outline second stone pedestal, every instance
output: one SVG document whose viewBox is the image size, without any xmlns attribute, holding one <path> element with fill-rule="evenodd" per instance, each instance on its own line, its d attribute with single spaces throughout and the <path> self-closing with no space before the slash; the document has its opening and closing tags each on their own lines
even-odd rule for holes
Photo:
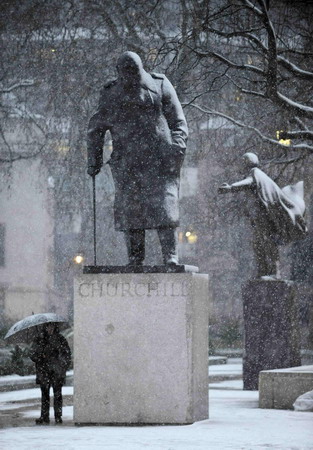
<svg viewBox="0 0 313 450">
<path fill-rule="evenodd" d="M 259 371 L 275 369 L 298 366 L 301 364 L 299 343 L 298 314 L 294 285 L 290 282 L 282 280 L 253 280 L 246 283 L 242 288 L 244 315 L 245 343 L 245 351 L 243 365 L 243 375 L 244 389 L 251 390 L 258 390 Z"/>
<path fill-rule="evenodd" d="M 84 275 L 75 281 L 74 310 L 74 363 L 75 367 L 74 380 L 74 422 L 80 424 L 145 424 L 184 424 L 206 419 L 208 415 L 208 275 L 190 273 L 174 274 L 110 274 Z"/>
</svg>

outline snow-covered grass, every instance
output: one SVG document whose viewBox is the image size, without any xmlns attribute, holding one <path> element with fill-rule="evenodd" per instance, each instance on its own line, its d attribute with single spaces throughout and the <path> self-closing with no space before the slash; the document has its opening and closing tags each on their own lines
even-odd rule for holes
<svg viewBox="0 0 313 450">
<path fill-rule="evenodd" d="M 4 392 L 0 393 L 0 409 L 4 410 L 7 409 L 7 403 L 14 402 L 19 402 L 24 401 L 30 399 L 41 399 L 41 392 L 38 386 L 38 388 L 18 390 L 14 391 Z M 73 395 L 73 387 L 69 386 L 64 386 L 62 389 L 62 395 Z M 11 405 L 18 408 L 20 407 L 19 403 L 14 403 L 16 404 Z M 51 389 L 50 395 L 53 396 L 53 390 Z"/>
<path fill-rule="evenodd" d="M 8 375 L 2 376 L 0 378 L 0 386 L 2 386 L 7 385 L 11 383 L 13 384 L 24 383 L 32 381 L 35 381 L 36 377 L 35 375 L 19 376 L 21 375 L 14 374 L 10 374 L 12 375 Z"/>
<path fill-rule="evenodd" d="M 25 384 L 31 382 L 35 382 L 37 376 L 33 375 L 22 376 L 15 374 L 10 374 L 12 375 L 8 375 L 2 376 L 0 378 L 0 386 L 6 386 L 12 384 L 12 385 Z M 73 376 L 73 370 L 71 370 L 66 372 L 67 377 Z"/>
<path fill-rule="evenodd" d="M 209 366 L 209 376 L 222 376 L 227 375 L 236 376 L 234 375 L 242 376 L 242 364 L 233 363 L 231 364 L 215 365 Z"/>
<path fill-rule="evenodd" d="M 210 389 L 214 389 L 233 390 L 243 390 L 243 380 L 241 379 L 239 380 L 227 380 L 219 382 L 210 383 L 209 385 Z"/>
</svg>

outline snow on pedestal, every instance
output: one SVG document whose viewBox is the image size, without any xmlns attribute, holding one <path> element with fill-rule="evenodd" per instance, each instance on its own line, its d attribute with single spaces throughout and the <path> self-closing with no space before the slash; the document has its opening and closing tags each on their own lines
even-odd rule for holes
<svg viewBox="0 0 313 450">
<path fill-rule="evenodd" d="M 74 367 L 74 421 L 81 424 L 102 423 L 119 423 L 184 424 L 206 419 L 208 415 L 208 275 L 192 273 L 172 274 L 166 273 L 152 274 L 109 274 L 85 275 L 75 280 L 74 311 Z"/>
</svg>

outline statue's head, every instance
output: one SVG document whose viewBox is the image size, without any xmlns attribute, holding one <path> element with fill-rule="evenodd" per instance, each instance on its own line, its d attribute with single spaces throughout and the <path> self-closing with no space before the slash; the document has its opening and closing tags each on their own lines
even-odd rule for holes
<svg viewBox="0 0 313 450">
<path fill-rule="evenodd" d="M 140 83 L 142 75 L 143 69 L 142 61 L 138 54 L 130 51 L 126 51 L 118 58 L 117 65 L 117 70 L 120 81 L 125 85 L 129 86 L 130 85 L 135 85 Z"/>
<path fill-rule="evenodd" d="M 248 169 L 251 169 L 259 166 L 259 159 L 257 155 L 251 152 L 250 152 L 243 154 L 243 159 L 244 167 Z"/>
</svg>

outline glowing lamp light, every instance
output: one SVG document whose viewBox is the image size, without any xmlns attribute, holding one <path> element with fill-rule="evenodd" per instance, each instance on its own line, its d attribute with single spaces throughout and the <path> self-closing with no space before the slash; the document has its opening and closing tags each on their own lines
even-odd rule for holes
<svg viewBox="0 0 313 450">
<path fill-rule="evenodd" d="M 286 146 L 290 146 L 291 144 L 291 140 L 289 139 L 280 139 L 279 142 L 280 143 Z"/>
<path fill-rule="evenodd" d="M 283 133 L 283 130 L 277 130 L 276 133 L 276 137 L 280 144 L 287 146 L 290 146 L 291 144 L 291 139 L 282 139 L 280 138 L 280 134 Z"/>
<path fill-rule="evenodd" d="M 186 237 L 189 244 L 195 244 L 197 242 L 198 238 L 197 234 L 195 232 L 191 231 L 187 231 L 185 234 Z"/>
<path fill-rule="evenodd" d="M 191 235 L 187 237 L 188 243 L 191 244 L 195 244 L 197 242 L 198 238 L 198 237 L 195 233 L 191 233 Z"/>
<path fill-rule="evenodd" d="M 76 255 L 73 259 L 73 260 L 76 264 L 80 264 L 84 261 L 84 257 L 81 255 L 80 254 Z"/>
</svg>

